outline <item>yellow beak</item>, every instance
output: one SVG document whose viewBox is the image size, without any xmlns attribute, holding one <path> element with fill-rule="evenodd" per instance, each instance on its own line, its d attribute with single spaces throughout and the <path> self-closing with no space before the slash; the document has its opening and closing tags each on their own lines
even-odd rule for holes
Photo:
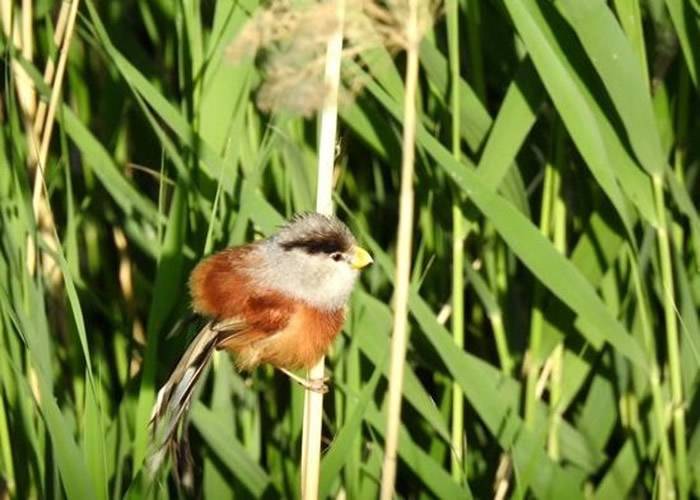
<svg viewBox="0 0 700 500">
<path fill-rule="evenodd" d="M 357 245 L 353 249 L 352 259 L 350 263 L 353 268 L 359 270 L 374 262 L 370 254 L 365 250 Z"/>
</svg>

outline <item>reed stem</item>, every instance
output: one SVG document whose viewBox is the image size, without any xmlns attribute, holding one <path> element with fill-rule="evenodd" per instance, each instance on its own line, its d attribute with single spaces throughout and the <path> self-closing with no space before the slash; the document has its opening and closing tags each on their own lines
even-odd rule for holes
<svg viewBox="0 0 700 500">
<path fill-rule="evenodd" d="M 655 175 L 653 179 L 654 192 L 658 222 L 657 233 L 657 238 L 663 293 L 663 300 L 672 402 L 671 407 L 673 424 L 675 451 L 675 463 L 678 494 L 678 498 L 682 500 L 688 499 L 689 483 L 687 461 L 686 432 L 685 421 L 685 406 L 683 398 L 682 378 L 680 363 L 680 354 L 674 293 L 674 284 L 669 235 L 663 193 L 663 179 L 661 175 Z"/>
<path fill-rule="evenodd" d="M 37 216 L 42 195 L 47 157 L 53 129 L 53 124 L 61 92 L 61 88 L 69 50 L 74 30 L 75 20 L 78 12 L 79 0 L 72 0 L 68 14 L 66 29 L 58 60 L 45 122 L 42 131 L 42 137 L 39 152 L 37 170 L 34 183 L 32 204 L 35 216 Z"/>
<path fill-rule="evenodd" d="M 452 332 L 456 348 L 460 350 L 464 349 L 464 302 L 463 298 L 464 284 L 464 237 L 463 218 L 460 206 L 460 195 L 456 191 L 453 195 L 452 215 L 453 223 L 452 271 Z M 451 147 L 453 155 L 458 162 L 461 155 L 460 93 L 459 95 L 460 70 L 459 35 L 459 7 L 458 0 L 448 0 L 447 5 L 447 27 L 450 73 L 451 127 Z M 464 394 L 459 384 L 453 382 L 452 389 L 451 442 L 452 449 L 451 458 L 451 469 L 452 477 L 459 483 L 462 478 L 464 455 Z"/>
<path fill-rule="evenodd" d="M 328 215 L 333 213 L 332 201 L 333 177 L 337 123 L 338 99 L 343 40 L 343 30 L 345 11 L 345 0 L 336 0 L 337 28 L 327 42 L 324 81 L 327 93 L 321 115 L 318 153 L 316 211 Z M 302 443 L 301 484 L 301 497 L 305 500 L 317 499 L 320 473 L 321 437 L 323 412 L 323 394 L 306 389 L 305 393 Z M 307 379 L 323 379 L 325 370 L 325 360 L 323 356 L 308 372 Z"/>
<path fill-rule="evenodd" d="M 463 298 L 464 282 L 463 270 L 464 262 L 464 246 L 462 212 L 456 200 L 452 208 L 453 221 L 452 292 L 452 330 L 455 347 L 461 351 L 464 347 L 464 302 Z M 459 384 L 453 381 L 452 388 L 452 408 L 451 435 L 452 441 L 451 470 L 452 476 L 457 482 L 461 481 L 465 454 L 464 429 L 464 394 Z"/>
<path fill-rule="evenodd" d="M 554 135 L 551 161 L 545 166 L 540 221 L 540 231 L 546 237 L 552 235 L 555 247 L 561 252 L 565 254 L 565 206 L 560 194 L 561 180 L 560 170 L 564 160 L 564 153 L 565 129 L 558 119 L 553 125 Z M 544 324 L 542 307 L 543 289 L 538 283 L 535 290 L 530 333 L 530 343 L 526 358 L 525 372 L 526 378 L 525 422 L 529 429 L 534 428 L 536 403 L 539 398 L 536 388 L 541 364 L 539 358 Z M 556 359 L 553 359 L 553 366 L 557 366 Z"/>
<path fill-rule="evenodd" d="M 641 279 L 640 278 L 636 258 L 632 250 L 628 246 L 628 251 L 631 271 L 639 312 L 641 328 L 650 368 L 649 377 L 653 408 L 653 420 L 659 441 L 661 464 L 661 477 L 659 481 L 659 498 L 663 500 L 674 498 L 673 479 L 673 463 L 670 444 L 668 438 L 665 411 L 665 403 L 662 393 L 660 369 L 657 361 L 654 335 L 651 328 L 649 308 Z"/>
<path fill-rule="evenodd" d="M 393 496 L 397 465 L 397 452 L 400 422 L 405 358 L 408 339 L 408 302 L 412 248 L 412 233 L 414 210 L 413 176 L 414 170 L 416 123 L 416 100 L 418 73 L 418 47 L 419 43 L 418 10 L 418 0 L 408 0 L 408 16 L 405 35 L 407 46 L 407 63 L 405 77 L 405 86 L 402 149 L 402 164 L 398 237 L 394 303 L 394 309 L 388 401 L 387 427 L 381 486 L 381 500 L 390 500 Z"/>
<path fill-rule="evenodd" d="M 556 461 L 560 460 L 559 431 L 561 425 L 563 409 L 560 404 L 563 392 L 564 350 L 563 341 L 556 346 L 551 355 L 552 370 L 550 380 L 550 413 L 548 441 L 548 452 L 551 458 Z M 555 136 L 554 161 L 556 168 L 554 172 L 553 193 L 553 220 L 552 237 L 554 246 L 562 255 L 566 255 L 566 205 L 563 197 L 562 186 L 562 176 L 564 161 L 564 148 L 565 134 L 563 126 L 558 126 Z"/>
<path fill-rule="evenodd" d="M 538 399 L 537 390 L 537 384 L 541 364 L 539 359 L 542 336 L 543 322 L 542 301 L 543 291 L 540 285 L 536 283 L 535 287 L 531 320 L 529 346 L 525 356 L 525 362 L 524 370 L 526 378 L 525 399 L 524 418 L 526 426 L 531 430 L 534 426 L 536 403 Z M 554 167 L 549 163 L 545 166 L 540 219 L 540 230 L 544 237 L 548 235 L 551 222 L 552 202 L 554 178 Z"/>
</svg>

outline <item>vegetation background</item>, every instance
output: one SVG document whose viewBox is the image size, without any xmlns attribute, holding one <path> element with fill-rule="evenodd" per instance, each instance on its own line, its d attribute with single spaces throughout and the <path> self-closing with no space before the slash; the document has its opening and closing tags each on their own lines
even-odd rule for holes
<svg viewBox="0 0 700 500">
<path fill-rule="evenodd" d="M 649 498 L 700 497 L 700 219 L 697 212 L 700 129 L 700 4 L 695 0 L 450 0 L 421 10 L 425 38 L 420 45 L 414 255 L 409 305 L 411 333 L 403 390 L 397 496 L 409 498 Z M 110 498 L 178 495 L 166 473 L 149 493 L 140 478 L 148 442 L 147 423 L 156 388 L 166 378 L 192 333 L 167 335 L 188 312 L 187 273 L 202 255 L 272 232 L 285 217 L 314 207 L 317 124 L 324 40 L 334 23 L 323 4 L 256 0 L 10 1 L 1 1 L 3 70 L 0 142 L 0 498 Z M 404 56 L 402 41 L 403 3 L 347 0 L 348 13 L 335 185 L 337 211 L 376 258 L 354 295 L 346 328 L 327 359 L 333 388 L 326 397 L 320 498 L 376 498 L 381 477 L 398 203 Z M 249 375 L 235 373 L 227 355 L 217 355 L 199 401 L 192 406 L 190 432 L 198 493 L 206 498 L 298 496 L 303 390 L 266 368 Z"/>
</svg>

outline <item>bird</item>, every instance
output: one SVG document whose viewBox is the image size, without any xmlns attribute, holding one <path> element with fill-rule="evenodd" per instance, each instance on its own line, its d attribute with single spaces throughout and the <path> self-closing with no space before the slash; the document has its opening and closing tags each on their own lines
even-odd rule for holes
<svg viewBox="0 0 700 500">
<path fill-rule="evenodd" d="M 328 390 L 324 379 L 309 380 L 292 373 L 297 370 L 310 368 L 326 353 L 344 323 L 347 303 L 361 269 L 374 262 L 369 253 L 357 244 L 356 239 L 346 225 L 336 217 L 312 212 L 296 215 L 269 237 L 248 244 L 224 249 L 205 258 L 194 267 L 189 278 L 189 289 L 194 313 L 207 319 L 206 323 L 189 345 L 165 383 L 158 392 L 149 423 L 152 432 L 151 447 L 147 461 L 148 470 L 153 476 L 170 450 L 176 463 L 184 453 L 180 448 L 184 424 L 193 394 L 215 351 L 224 350 L 232 354 L 237 370 L 250 371 L 264 363 L 272 365 L 309 390 L 323 393 Z"/>
</svg>

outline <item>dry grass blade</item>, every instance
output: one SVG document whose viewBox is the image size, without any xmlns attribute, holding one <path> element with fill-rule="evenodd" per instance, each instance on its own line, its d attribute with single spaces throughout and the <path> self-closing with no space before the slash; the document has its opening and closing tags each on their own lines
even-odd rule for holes
<svg viewBox="0 0 700 500">
<path fill-rule="evenodd" d="M 64 1 L 61 5 L 54 32 L 53 42 L 58 47 L 62 46 L 69 14 L 71 11 L 72 4 Z M 41 136 L 46 122 L 47 103 L 43 100 L 39 102 L 33 126 L 34 132 L 37 136 Z M 53 58 L 49 58 L 46 63 L 45 69 L 43 74 L 44 80 L 50 86 L 54 80 L 56 66 Z"/>
<path fill-rule="evenodd" d="M 40 146 L 36 175 L 34 184 L 32 206 L 36 217 L 39 212 L 39 206 L 43 192 L 42 188 L 45 182 L 45 174 L 46 162 L 53 129 L 53 123 L 55 116 L 61 93 L 61 89 L 69 50 L 73 36 L 76 17 L 78 12 L 79 0 L 71 0 L 70 7 L 66 24 L 66 31 L 60 51 L 51 93 L 51 97 L 49 103 Z"/>
</svg>

